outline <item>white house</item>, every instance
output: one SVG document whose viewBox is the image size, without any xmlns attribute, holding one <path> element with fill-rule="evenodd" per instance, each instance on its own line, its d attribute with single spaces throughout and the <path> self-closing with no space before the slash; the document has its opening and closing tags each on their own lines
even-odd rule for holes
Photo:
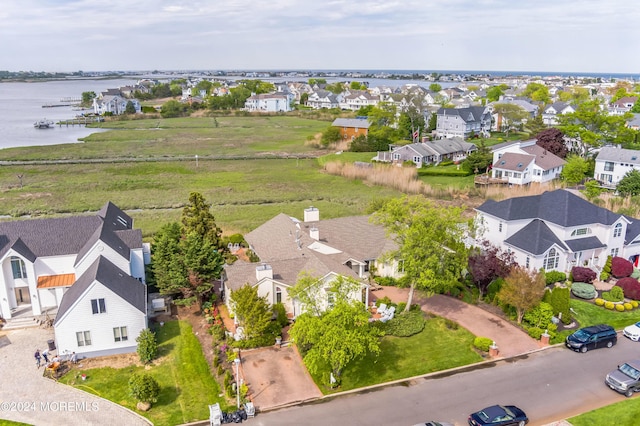
<svg viewBox="0 0 640 426">
<path fill-rule="evenodd" d="M 640 220 L 614 213 L 591 203 L 569 191 L 561 189 L 544 193 L 540 195 L 511 198 L 501 201 L 488 200 L 476 209 L 477 241 L 487 240 L 495 246 L 512 253 L 519 264 L 532 270 L 542 269 L 569 272 L 573 266 L 590 267 L 600 273 L 608 256 L 620 256 L 628 259 L 637 265 L 640 254 Z"/>
<path fill-rule="evenodd" d="M 371 269 L 375 268 L 377 276 L 399 276 L 398 266 L 397 262 L 384 262 L 381 256 L 395 248 L 395 244 L 387 238 L 383 227 L 371 224 L 366 216 L 319 220 L 319 210 L 312 207 L 304 210 L 304 222 L 282 213 L 244 236 L 252 250 L 259 256 L 262 263 L 250 263 L 239 261 L 225 267 L 224 290 L 225 303 L 232 309 L 229 303 L 231 292 L 247 284 L 257 287 L 259 296 L 265 296 L 270 304 L 283 303 L 289 316 L 294 318 L 303 312 L 303 308 L 298 300 L 289 297 L 288 291 L 297 281 L 302 272 L 318 278 L 318 292 L 324 299 L 324 306 L 329 306 L 332 301 L 332 294 L 327 291 L 329 285 L 336 277 L 340 276 L 352 278 L 360 282 L 360 290 L 350 295 L 353 299 L 368 304 L 367 278 Z"/>
<path fill-rule="evenodd" d="M 525 185 L 533 182 L 542 183 L 548 182 L 559 177 L 566 161 L 537 145 L 535 140 L 521 141 L 497 145 L 492 148 L 493 156 L 491 175 L 493 179 L 503 179 L 506 183 L 518 185 Z"/>
<path fill-rule="evenodd" d="M 125 113 L 127 105 L 130 101 L 133 105 L 136 113 L 141 113 L 141 107 L 140 102 L 136 99 L 128 99 L 118 95 L 106 95 L 93 99 L 94 114 L 101 115 L 108 112 L 114 115 L 120 115 Z"/>
<path fill-rule="evenodd" d="M 488 135 L 491 127 L 491 115 L 486 107 L 474 106 L 473 107 L 457 108 L 440 108 L 437 112 L 437 123 L 435 133 L 438 138 L 446 138 L 459 137 L 463 139 L 468 138 L 471 134 L 482 135 Z"/>
<path fill-rule="evenodd" d="M 559 124 L 559 117 L 557 116 L 576 112 L 575 108 L 571 105 L 564 102 L 559 101 L 547 106 L 542 112 L 543 123 L 549 126 L 553 126 Z"/>
<path fill-rule="evenodd" d="M 270 94 L 252 94 L 245 102 L 245 110 L 252 112 L 287 112 L 292 110 L 291 105 L 295 98 L 294 94 L 288 93 L 272 93 Z"/>
<path fill-rule="evenodd" d="M 344 110 L 351 110 L 356 111 L 363 107 L 370 106 L 377 106 L 380 101 L 380 96 L 373 95 L 366 91 L 358 90 L 353 90 L 341 96 L 342 98 L 339 103 L 339 107 Z"/>
<path fill-rule="evenodd" d="M 56 315 L 54 324 L 56 339 L 64 343 L 64 347 L 58 345 L 58 349 L 66 349 L 81 354 L 107 353 L 105 351 L 123 349 L 123 345 L 115 340 L 106 341 L 104 336 L 94 339 L 89 346 L 76 340 L 76 332 L 93 330 L 89 328 L 72 331 L 67 327 L 76 324 L 90 325 L 89 318 L 82 317 L 82 306 L 77 304 L 86 293 L 80 290 L 95 272 L 96 264 L 101 266 L 96 279 L 109 288 L 127 285 L 126 292 L 115 291 L 118 297 L 109 297 L 109 310 L 119 315 L 120 327 L 128 327 L 128 339 L 135 339 L 139 333 L 140 315 L 123 315 L 126 306 L 134 304 L 137 310 L 146 297 L 145 273 L 144 267 L 148 246 L 143 245 L 141 230 L 133 228 L 133 219 L 109 201 L 96 215 L 8 222 L 0 223 L 0 262 L 2 266 L 0 277 L 0 313 L 7 322 L 17 315 L 41 316 L 45 312 L 52 316 Z M 143 308 L 142 314 L 146 324 L 146 312 Z M 93 286 L 86 291 L 95 291 Z"/>
<path fill-rule="evenodd" d="M 329 91 L 325 90 L 317 90 L 309 95 L 306 104 L 309 107 L 315 109 L 328 108 L 326 109 L 338 108 L 341 100 L 342 100 L 342 95 L 337 95 Z"/>
<path fill-rule="evenodd" d="M 607 146 L 600 149 L 595 161 L 594 178 L 609 186 L 615 187 L 626 174 L 632 170 L 640 170 L 640 151 L 636 150 L 624 149 L 619 146 Z"/>
</svg>

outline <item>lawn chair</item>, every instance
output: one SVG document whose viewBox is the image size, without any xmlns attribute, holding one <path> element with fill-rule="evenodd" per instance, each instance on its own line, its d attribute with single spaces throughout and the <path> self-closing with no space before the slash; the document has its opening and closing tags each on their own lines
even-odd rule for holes
<svg viewBox="0 0 640 426">
<path fill-rule="evenodd" d="M 378 307 L 376 313 L 377 313 L 383 316 L 385 315 L 387 309 L 387 305 L 383 303 L 381 303 Z"/>
<path fill-rule="evenodd" d="M 385 314 L 381 317 L 380 321 L 385 322 L 389 321 L 389 320 L 393 319 L 395 312 L 396 307 L 392 306 L 387 310 L 386 310 Z"/>
</svg>

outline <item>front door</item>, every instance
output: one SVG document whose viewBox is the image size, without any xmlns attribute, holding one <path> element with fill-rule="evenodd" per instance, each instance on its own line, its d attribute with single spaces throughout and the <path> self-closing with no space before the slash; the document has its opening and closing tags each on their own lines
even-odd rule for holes
<svg viewBox="0 0 640 426">
<path fill-rule="evenodd" d="M 17 305 L 31 304 L 30 297 L 29 288 L 27 287 L 17 287 L 19 288 L 15 288 L 15 293 Z"/>
</svg>

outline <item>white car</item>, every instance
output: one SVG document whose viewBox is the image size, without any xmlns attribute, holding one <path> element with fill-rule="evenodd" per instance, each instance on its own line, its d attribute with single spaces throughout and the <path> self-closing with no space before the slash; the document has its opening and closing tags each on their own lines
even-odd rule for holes
<svg viewBox="0 0 640 426">
<path fill-rule="evenodd" d="M 625 328 L 624 327 L 623 333 L 626 337 L 630 338 L 633 341 L 639 341 L 640 339 L 640 322 L 636 323 Z"/>
</svg>

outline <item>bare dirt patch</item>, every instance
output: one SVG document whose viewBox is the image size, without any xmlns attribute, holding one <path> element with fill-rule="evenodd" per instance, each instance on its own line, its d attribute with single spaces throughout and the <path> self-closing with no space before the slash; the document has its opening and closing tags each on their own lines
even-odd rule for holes
<svg viewBox="0 0 640 426">
<path fill-rule="evenodd" d="M 75 367 L 80 370 L 109 367 L 117 369 L 123 368 L 134 365 L 137 366 L 141 366 L 137 353 L 129 353 L 127 354 L 123 354 L 89 358 L 80 360 Z"/>
</svg>

